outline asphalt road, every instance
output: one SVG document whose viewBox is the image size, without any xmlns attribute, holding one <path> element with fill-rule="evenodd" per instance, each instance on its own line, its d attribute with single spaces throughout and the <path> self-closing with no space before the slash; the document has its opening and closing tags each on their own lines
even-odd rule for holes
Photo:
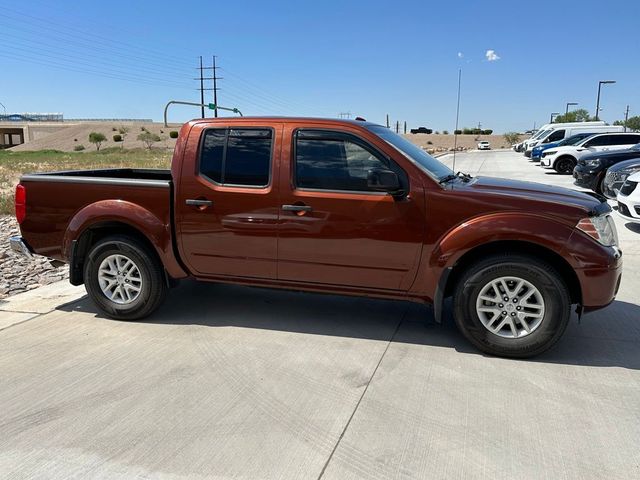
<svg viewBox="0 0 640 480">
<path fill-rule="evenodd" d="M 557 348 L 533 360 L 517 361 L 483 356 L 466 343 L 451 324 L 433 325 L 429 308 L 407 303 L 190 283 L 173 290 L 165 306 L 149 320 L 135 324 L 101 318 L 80 288 L 59 283 L 0 302 L 0 477 L 58 479 L 117 478 L 368 479 L 513 479 L 640 478 L 640 278 L 640 232 L 619 224 L 626 271 L 618 298 L 610 307 L 573 322 Z M 457 155 L 456 170 L 569 185 L 569 177 L 547 174 L 514 152 L 474 152 Z"/>
</svg>

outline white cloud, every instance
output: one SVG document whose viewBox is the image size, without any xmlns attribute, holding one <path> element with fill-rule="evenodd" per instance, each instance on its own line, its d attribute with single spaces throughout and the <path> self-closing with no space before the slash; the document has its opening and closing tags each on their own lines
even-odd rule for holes
<svg viewBox="0 0 640 480">
<path fill-rule="evenodd" d="M 496 53 L 494 50 L 487 50 L 485 54 L 487 61 L 489 61 L 490 62 L 499 60 L 500 58 Z"/>
<path fill-rule="evenodd" d="M 457 55 L 458 58 L 463 58 L 464 56 L 465 55 L 461 52 L 458 52 Z"/>
</svg>

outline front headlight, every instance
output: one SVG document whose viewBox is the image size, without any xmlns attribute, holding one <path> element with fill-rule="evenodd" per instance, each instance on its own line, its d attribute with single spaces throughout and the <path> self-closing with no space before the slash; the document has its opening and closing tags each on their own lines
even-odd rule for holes
<svg viewBox="0 0 640 480">
<path fill-rule="evenodd" d="M 586 167 L 593 168 L 599 167 L 601 164 L 601 163 L 600 159 L 588 159 L 583 161 Z"/>
<path fill-rule="evenodd" d="M 610 214 L 584 218 L 579 221 L 576 227 L 605 246 L 616 246 L 618 243 L 618 236 L 614 221 Z"/>
</svg>

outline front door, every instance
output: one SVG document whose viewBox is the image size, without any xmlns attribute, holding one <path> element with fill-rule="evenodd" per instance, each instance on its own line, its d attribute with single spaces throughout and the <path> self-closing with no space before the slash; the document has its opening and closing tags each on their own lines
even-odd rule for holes
<svg viewBox="0 0 640 480">
<path fill-rule="evenodd" d="M 423 190 L 418 181 L 409 186 L 409 177 L 396 163 L 357 134 L 337 130 L 297 129 L 286 133 L 285 145 L 289 145 L 290 168 L 286 168 L 285 147 L 283 153 L 278 251 L 278 280 L 330 285 L 341 285 L 369 289 L 408 290 L 413 281 L 419 260 L 425 227 Z M 367 186 L 367 176 L 370 169 L 392 169 L 397 172 L 409 194 L 401 198 L 394 198 L 390 194 L 374 191 Z"/>
<path fill-rule="evenodd" d="M 198 161 L 184 162 L 181 176 L 179 194 L 176 199 L 176 216 L 181 256 L 189 268 L 196 276 L 211 277 L 215 276 L 272 279 L 276 278 L 278 191 L 275 180 L 278 162 L 281 126 L 212 128 L 204 128 L 195 126 L 190 136 L 197 135 L 193 142 L 198 142 L 198 146 L 192 146 L 192 152 Z"/>
</svg>

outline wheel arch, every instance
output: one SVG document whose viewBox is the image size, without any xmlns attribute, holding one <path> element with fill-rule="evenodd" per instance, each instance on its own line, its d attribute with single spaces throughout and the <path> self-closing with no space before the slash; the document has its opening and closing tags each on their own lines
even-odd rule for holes
<svg viewBox="0 0 640 480">
<path fill-rule="evenodd" d="M 572 304 L 582 304 L 582 294 L 580 282 L 573 268 L 566 259 L 556 252 L 544 246 L 531 242 L 519 240 L 499 240 L 476 246 L 461 256 L 451 268 L 446 279 L 443 297 L 451 296 L 464 271 L 479 259 L 492 255 L 508 252 L 530 256 L 544 260 L 553 266 L 558 272 L 567 286 Z"/>
<path fill-rule="evenodd" d="M 74 285 L 80 285 L 84 283 L 83 275 L 85 260 L 87 255 L 93 246 L 103 239 L 115 235 L 123 235 L 134 239 L 142 245 L 162 264 L 162 259 L 155 247 L 146 235 L 137 228 L 124 222 L 111 220 L 98 222 L 88 225 L 80 234 L 77 239 L 72 240 L 71 244 L 69 257 L 70 273 L 70 282 Z"/>
<path fill-rule="evenodd" d="M 577 165 L 577 158 L 574 156 L 568 153 L 564 153 L 560 155 L 554 160 L 552 167 L 552 168 L 557 171 L 557 167 L 559 162 L 563 159 L 566 158 L 571 159 L 572 163 L 573 161 L 574 167 Z"/>
</svg>

